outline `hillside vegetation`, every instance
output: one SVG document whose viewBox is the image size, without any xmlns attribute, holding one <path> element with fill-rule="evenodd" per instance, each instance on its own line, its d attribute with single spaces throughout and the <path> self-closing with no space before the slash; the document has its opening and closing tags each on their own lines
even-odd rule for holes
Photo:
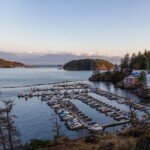
<svg viewBox="0 0 150 150">
<path fill-rule="evenodd" d="M 112 69 L 114 65 L 111 63 L 105 60 L 97 59 L 81 59 L 79 60 L 73 60 L 65 64 L 63 68 L 66 70 L 108 70 Z"/>
<path fill-rule="evenodd" d="M 52 140 L 54 141 L 49 141 L 35 140 L 37 139 L 32 140 L 28 143 L 25 144 L 24 149 L 25 150 L 149 150 L 150 148 L 150 126 L 148 125 L 141 126 L 143 125 L 141 125 L 134 128 L 134 127 L 127 129 L 124 130 L 124 131 L 116 133 L 106 133 L 104 132 L 99 134 L 95 134 L 93 133 L 84 138 L 79 138 L 75 140 L 71 140 L 67 138 L 59 138 Z"/>
<path fill-rule="evenodd" d="M 26 67 L 26 65 L 24 64 L 19 62 L 15 62 L 3 59 L 0 58 L 0 68 L 8 68 L 21 67 Z"/>
<path fill-rule="evenodd" d="M 121 82 L 123 79 L 131 74 L 132 70 L 150 70 L 150 51 L 145 50 L 145 52 L 143 53 L 140 52 L 136 55 L 134 52 L 131 57 L 130 57 L 128 53 L 127 53 L 121 61 L 120 65 L 120 69 L 119 71 L 115 71 L 111 72 L 109 71 L 104 73 L 94 74 L 88 79 L 91 81 L 97 81 L 112 82 L 116 84 L 117 82 Z"/>
<path fill-rule="evenodd" d="M 133 69 L 140 70 L 150 70 L 150 52 L 149 50 L 145 50 L 145 52 L 143 53 L 140 52 L 136 55 L 134 52 L 131 57 L 130 57 L 128 53 L 127 53 L 121 61 L 120 67 L 121 65 L 121 70 L 126 69 L 130 70 L 131 72 Z"/>
</svg>

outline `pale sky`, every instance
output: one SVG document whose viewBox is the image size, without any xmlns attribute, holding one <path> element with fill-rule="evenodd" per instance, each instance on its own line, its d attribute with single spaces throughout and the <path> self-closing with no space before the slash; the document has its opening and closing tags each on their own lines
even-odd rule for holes
<svg viewBox="0 0 150 150">
<path fill-rule="evenodd" d="M 150 0 L 0 0 L 0 50 L 6 51 L 17 52 L 50 52 L 54 53 L 56 52 L 87 53 L 98 53 L 104 55 L 123 55 L 127 52 L 131 53 L 134 52 L 138 52 L 139 50 L 150 49 Z"/>
</svg>

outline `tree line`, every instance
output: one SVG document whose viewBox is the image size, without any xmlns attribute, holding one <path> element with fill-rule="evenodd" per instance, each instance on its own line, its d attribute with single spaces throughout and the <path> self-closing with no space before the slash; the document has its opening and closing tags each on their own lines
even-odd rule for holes
<svg viewBox="0 0 150 150">
<path fill-rule="evenodd" d="M 121 66 L 121 70 L 126 69 L 128 69 L 132 71 L 133 69 L 140 70 L 150 70 L 150 52 L 149 50 L 145 50 L 144 53 L 139 52 L 136 56 L 136 54 L 134 52 L 131 57 L 130 57 L 128 53 L 127 53 L 121 61 L 121 65 L 119 66 Z"/>
<path fill-rule="evenodd" d="M 105 60 L 97 59 L 80 59 L 78 60 L 73 60 L 65 64 L 63 68 L 66 70 L 107 70 L 112 69 L 114 65 L 111 63 Z"/>
</svg>

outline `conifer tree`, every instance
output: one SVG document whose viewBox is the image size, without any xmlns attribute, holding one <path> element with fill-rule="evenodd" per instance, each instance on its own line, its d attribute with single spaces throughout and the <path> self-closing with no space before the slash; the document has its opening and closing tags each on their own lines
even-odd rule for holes
<svg viewBox="0 0 150 150">
<path fill-rule="evenodd" d="M 1 101 L 2 103 L 2 108 L 0 108 L 0 123 L 1 121 L 0 130 L 1 138 L 3 150 L 14 150 L 21 149 L 22 144 L 21 146 L 20 134 L 15 125 L 15 120 L 16 116 L 14 115 L 12 115 L 12 110 L 14 103 L 14 101 L 10 100 L 6 100 L 8 101 Z"/>
</svg>

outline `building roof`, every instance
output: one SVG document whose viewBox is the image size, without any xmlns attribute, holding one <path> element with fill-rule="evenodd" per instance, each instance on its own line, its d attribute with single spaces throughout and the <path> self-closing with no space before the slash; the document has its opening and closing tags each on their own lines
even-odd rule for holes
<svg viewBox="0 0 150 150">
<path fill-rule="evenodd" d="M 142 71 L 147 72 L 147 70 L 133 70 L 132 73 L 141 73 Z"/>
</svg>

